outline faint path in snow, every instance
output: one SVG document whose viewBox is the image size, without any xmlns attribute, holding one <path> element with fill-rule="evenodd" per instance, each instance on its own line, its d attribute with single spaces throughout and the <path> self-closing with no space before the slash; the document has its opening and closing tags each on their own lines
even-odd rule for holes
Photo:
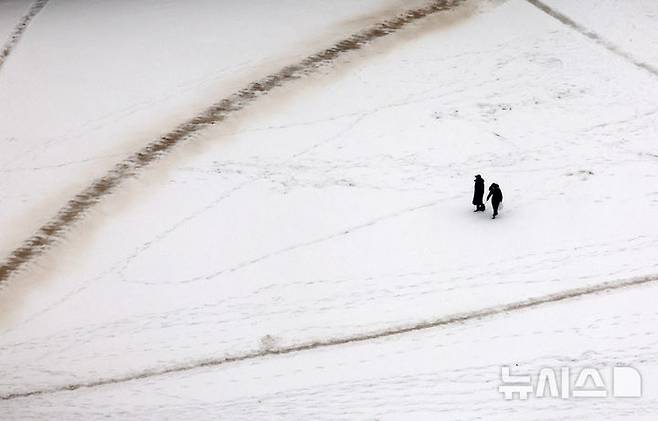
<svg viewBox="0 0 658 421">
<path fill-rule="evenodd" d="M 214 367 L 230 363 L 256 359 L 263 357 L 296 353 L 321 348 L 356 343 L 423 330 L 462 323 L 491 317 L 506 313 L 538 307 L 544 305 L 596 294 L 649 284 L 658 281 L 658 274 L 606 282 L 596 285 L 568 290 L 501 305 L 488 307 L 470 312 L 459 313 L 413 324 L 405 325 L 343 337 L 337 337 L 306 342 L 285 347 L 279 347 L 273 346 L 238 355 L 200 360 L 167 367 L 151 369 L 112 378 L 107 378 L 9 394 L 0 396 L 0 400 L 10 400 L 34 396 L 75 390 L 85 388 L 91 388 L 143 379 L 202 368 Z"/>
<path fill-rule="evenodd" d="M 598 34 L 586 28 L 575 21 L 539 0 L 526 0 L 531 4 L 563 24 L 572 28 L 579 32 L 591 40 L 604 47 L 611 52 L 625 59 L 640 68 L 658 77 L 658 68 L 655 67 L 648 63 L 643 62 L 634 57 L 609 41 L 603 38 Z"/>
<path fill-rule="evenodd" d="M 336 239 L 370 227 L 387 220 L 435 206 L 446 198 L 431 201 L 395 211 L 388 214 L 378 216 L 362 223 L 341 229 L 336 232 L 280 248 L 239 263 L 230 267 L 220 269 L 213 272 L 188 279 L 181 280 L 174 282 L 177 284 L 187 284 L 205 280 L 211 280 L 227 273 L 231 273 L 280 255 L 294 251 L 303 248 L 316 245 Z M 130 283 L 137 283 L 145 285 L 164 285 L 170 282 L 166 282 L 128 281 L 121 271 L 120 273 L 123 281 Z M 126 262 L 126 267 L 136 256 L 136 255 Z M 450 198 L 456 198 L 461 197 L 458 195 Z M 236 188 L 241 188 L 241 185 Z"/>
<path fill-rule="evenodd" d="M 47 4 L 48 0 L 36 0 L 26 15 L 22 17 L 0 52 L 0 70 L 1 70 L 6 60 L 11 53 L 32 20 L 43 8 Z"/>
<path fill-rule="evenodd" d="M 465 0 L 434 0 L 423 7 L 409 10 L 370 26 L 337 42 L 331 46 L 250 84 L 232 95 L 212 105 L 195 117 L 187 121 L 117 164 L 105 175 L 97 179 L 83 191 L 74 197 L 48 222 L 39 228 L 36 233 L 8 256 L 0 266 L 0 288 L 4 286 L 9 278 L 63 237 L 67 230 L 86 215 L 101 199 L 110 194 L 126 180 L 133 177 L 164 155 L 170 153 L 176 146 L 191 139 L 191 135 L 220 122 L 254 102 L 260 97 L 268 94 L 280 86 L 317 72 L 347 54 L 364 48 L 372 41 L 385 37 L 398 31 L 421 19 L 437 13 L 451 10 L 460 5 Z"/>
</svg>

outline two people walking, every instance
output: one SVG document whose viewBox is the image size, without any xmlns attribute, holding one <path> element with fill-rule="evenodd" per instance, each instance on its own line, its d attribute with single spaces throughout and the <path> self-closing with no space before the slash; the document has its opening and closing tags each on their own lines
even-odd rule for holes
<svg viewBox="0 0 658 421">
<path fill-rule="evenodd" d="M 474 194 L 472 204 L 476 206 L 475 212 L 481 211 L 485 211 L 486 208 L 483 202 L 485 183 L 484 179 L 479 174 L 475 176 L 474 185 Z M 492 183 L 489 189 L 489 193 L 487 196 L 486 201 L 488 202 L 490 198 L 492 199 L 493 213 L 492 219 L 495 219 L 498 214 L 499 207 L 503 200 L 502 192 L 498 184 Z"/>
</svg>

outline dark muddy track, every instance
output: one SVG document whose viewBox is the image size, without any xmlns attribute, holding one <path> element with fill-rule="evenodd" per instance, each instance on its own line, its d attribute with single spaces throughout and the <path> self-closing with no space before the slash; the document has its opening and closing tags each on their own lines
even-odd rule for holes
<svg viewBox="0 0 658 421">
<path fill-rule="evenodd" d="M 170 132 L 157 139 L 115 166 L 110 172 L 95 181 L 83 191 L 74 197 L 48 222 L 18 248 L 13 251 L 0 266 L 0 288 L 4 285 L 11 276 L 50 247 L 59 239 L 96 204 L 103 198 L 111 193 L 127 179 L 131 178 L 164 155 L 169 153 L 178 145 L 188 139 L 190 135 L 218 123 L 281 86 L 287 83 L 316 72 L 321 68 L 334 62 L 343 55 L 363 48 L 370 42 L 394 33 L 414 22 L 436 13 L 453 9 L 466 0 L 434 0 L 424 7 L 406 11 L 394 17 L 375 24 L 336 43 L 332 46 L 250 84 L 232 95 L 214 104 L 192 119 L 181 124 Z"/>
<path fill-rule="evenodd" d="M 0 70 L 1 70 L 6 60 L 20 40 L 23 34 L 32 20 L 43 8 L 47 4 L 48 0 L 37 0 L 31 7 L 27 14 L 23 16 L 0 51 Z"/>
<path fill-rule="evenodd" d="M 235 362 L 257 359 L 263 357 L 290 354 L 321 348 L 361 342 L 413 332 L 479 320 L 511 312 L 534 308 L 544 305 L 596 294 L 606 292 L 658 282 L 658 275 L 647 276 L 608 282 L 588 287 L 578 288 L 502 305 L 490 307 L 479 310 L 446 316 L 414 324 L 348 336 L 312 341 L 286 347 L 255 351 L 239 355 L 221 357 L 214 359 L 206 359 L 179 365 L 152 369 L 113 378 L 108 378 L 4 395 L 0 395 L 0 400 L 9 400 L 55 393 L 122 383 L 209 367 L 215 367 Z"/>
<path fill-rule="evenodd" d="M 579 32 L 591 40 L 604 47 L 611 52 L 623 58 L 638 67 L 648 72 L 654 76 L 658 76 L 658 68 L 655 67 L 647 63 L 639 61 L 634 57 L 607 40 L 603 38 L 598 34 L 587 29 L 570 18 L 547 5 L 539 0 L 526 0 L 531 4 L 563 24 Z"/>
</svg>

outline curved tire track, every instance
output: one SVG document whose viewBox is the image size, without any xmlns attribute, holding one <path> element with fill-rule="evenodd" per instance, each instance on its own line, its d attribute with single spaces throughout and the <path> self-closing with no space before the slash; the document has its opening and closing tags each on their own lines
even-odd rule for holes
<svg viewBox="0 0 658 421">
<path fill-rule="evenodd" d="M 222 121 L 280 86 L 316 72 L 323 67 L 334 62 L 343 55 L 363 48 L 370 42 L 394 33 L 414 22 L 436 13 L 453 9 L 466 0 L 433 0 L 424 7 L 408 10 L 392 18 L 382 21 L 339 41 L 331 46 L 250 84 L 246 87 L 212 105 L 204 111 L 141 149 L 118 164 L 106 174 L 99 178 L 69 201 L 49 222 L 39 228 L 37 232 L 9 255 L 0 266 L 0 288 L 4 286 L 9 278 L 50 247 L 103 198 L 111 193 L 127 179 L 131 178 L 162 156 L 171 152 L 176 146 L 189 139 L 190 135 Z M 40 0 L 45 4 L 46 0 Z"/>
<path fill-rule="evenodd" d="M 24 15 L 14 29 L 9 38 L 0 51 L 0 71 L 4 64 L 16 45 L 17 45 L 33 18 L 39 13 L 48 2 L 48 0 L 36 0 L 26 15 Z"/>
<path fill-rule="evenodd" d="M 514 312 L 586 296 L 654 283 L 658 281 L 658 274 L 606 282 L 591 286 L 573 289 L 473 311 L 454 314 L 412 324 L 400 326 L 343 337 L 337 337 L 305 342 L 284 347 L 248 352 L 243 354 L 200 360 L 173 366 L 150 369 L 121 376 L 57 386 L 29 391 L 0 395 L 0 400 L 10 400 L 88 388 L 94 388 L 109 385 L 118 384 L 203 368 L 215 367 L 231 363 L 256 359 L 263 357 L 290 354 L 317 349 L 367 341 L 445 326 L 454 325 L 471 321 L 484 319 L 507 313 Z"/>
</svg>

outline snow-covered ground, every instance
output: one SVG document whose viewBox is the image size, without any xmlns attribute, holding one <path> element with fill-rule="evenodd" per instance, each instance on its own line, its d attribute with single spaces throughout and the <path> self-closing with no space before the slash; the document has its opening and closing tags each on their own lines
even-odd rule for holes
<svg viewBox="0 0 658 421">
<path fill-rule="evenodd" d="M 543 2 L 580 26 L 569 26 L 524 0 L 470 1 L 451 11 L 438 13 L 337 60 L 332 66 L 273 91 L 224 122 L 202 132 L 108 196 L 56 246 L 6 282 L 0 296 L 0 416 L 4 419 L 351 419 L 611 419 L 654 420 L 658 411 L 658 313 L 654 305 L 658 286 L 648 282 L 591 295 L 587 291 L 607 282 L 658 278 L 658 102 L 658 5 L 655 1 L 553 0 Z M 34 19 L 0 71 L 0 252 L 6 256 L 79 191 L 131 152 L 239 88 L 371 24 L 422 2 L 360 1 L 215 2 L 211 1 L 50 1 Z M 642 398 L 504 400 L 499 390 L 501 365 L 521 374 L 536 374 L 541 367 L 636 367 L 644 378 Z M 475 173 L 501 185 L 505 199 L 499 219 L 471 211 L 472 178 Z M 8 35 L 27 8 L 23 1 L 0 3 L 0 35 Z M 537 304 L 576 288 L 578 297 L 528 307 L 512 305 L 526 300 Z"/>
</svg>

